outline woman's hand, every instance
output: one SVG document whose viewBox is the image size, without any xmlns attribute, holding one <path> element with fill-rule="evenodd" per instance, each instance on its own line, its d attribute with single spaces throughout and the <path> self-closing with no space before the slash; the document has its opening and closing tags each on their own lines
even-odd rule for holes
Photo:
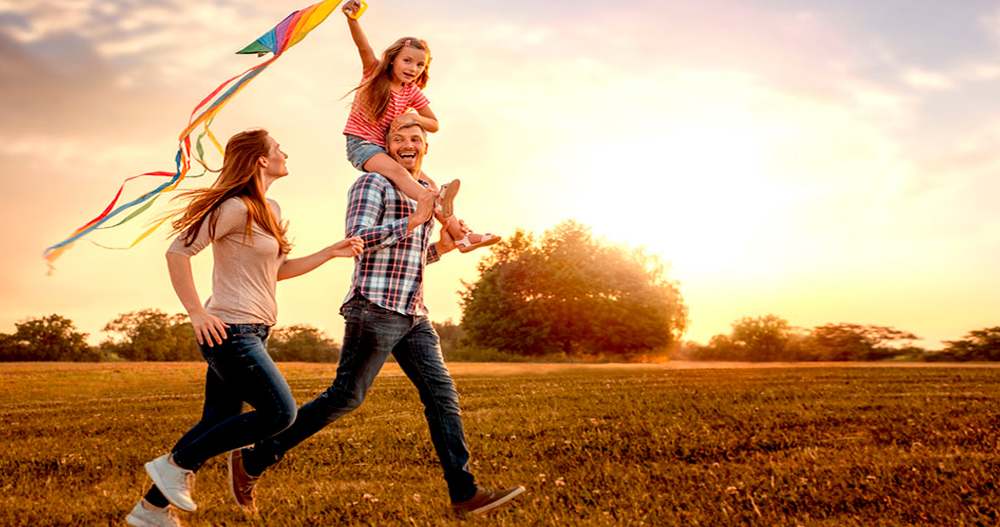
<svg viewBox="0 0 1000 527">
<path fill-rule="evenodd" d="M 226 329 L 228 326 L 222 320 L 202 309 L 189 313 L 189 317 L 195 333 L 196 339 L 199 344 L 207 344 L 210 348 L 217 344 L 222 344 L 226 337 Z"/>
<path fill-rule="evenodd" d="M 342 257 L 352 257 L 361 254 L 364 248 L 364 243 L 361 237 L 351 237 L 338 242 L 328 248 L 330 250 L 331 258 Z"/>
</svg>

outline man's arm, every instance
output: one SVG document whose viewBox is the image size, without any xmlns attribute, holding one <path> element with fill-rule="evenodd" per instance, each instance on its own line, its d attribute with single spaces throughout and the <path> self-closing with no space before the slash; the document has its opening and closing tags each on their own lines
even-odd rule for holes
<svg viewBox="0 0 1000 527">
<path fill-rule="evenodd" d="M 349 189 L 346 225 L 346 237 L 360 237 L 364 242 L 364 251 L 369 252 L 393 245 L 405 238 L 415 229 L 431 218 L 437 193 L 426 193 L 418 200 L 416 210 L 406 217 L 387 223 L 379 224 L 385 209 L 386 192 L 396 192 L 387 178 L 374 174 L 364 174 Z"/>
</svg>

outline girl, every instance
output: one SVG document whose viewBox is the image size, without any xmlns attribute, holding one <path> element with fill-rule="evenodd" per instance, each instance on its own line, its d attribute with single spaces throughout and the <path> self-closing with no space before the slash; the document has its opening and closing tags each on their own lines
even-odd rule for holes
<svg viewBox="0 0 1000 527">
<path fill-rule="evenodd" d="M 345 130 L 348 160 L 360 171 L 378 173 L 388 178 L 408 197 L 415 199 L 428 191 L 411 177 L 410 173 L 386 153 L 385 140 L 388 132 L 417 121 L 428 132 L 437 132 L 439 124 L 422 91 L 428 80 L 428 70 L 431 59 L 429 47 L 425 41 L 412 37 L 404 37 L 397 40 L 384 51 L 381 60 L 376 57 L 357 19 L 353 16 L 361 6 L 357 0 L 349 0 L 343 7 L 352 37 L 360 55 L 364 72 L 362 82 L 352 90 L 355 94 Z M 500 238 L 491 234 L 477 234 L 471 232 L 453 216 L 452 202 L 459 189 L 460 181 L 456 180 L 441 188 L 441 212 L 437 217 L 462 253 L 497 243 Z M 430 182 L 433 189 L 437 190 L 436 184 L 423 173 L 422 178 Z"/>
<path fill-rule="evenodd" d="M 361 238 L 349 238 L 303 258 L 287 259 L 291 246 L 286 236 L 287 224 L 281 223 L 278 203 L 264 196 L 273 182 L 287 175 L 286 155 L 264 129 L 238 133 L 227 142 L 221 173 L 211 187 L 189 191 L 180 196 L 189 201 L 181 216 L 172 223 L 175 232 L 181 233 L 169 247 L 166 258 L 173 287 L 189 315 L 200 350 L 208 363 L 202 419 L 180 439 L 170 452 L 144 465 L 155 484 L 127 516 L 127 523 L 139 527 L 180 526 L 169 505 L 190 512 L 197 508 L 191 497 L 195 472 L 211 457 L 272 436 L 290 426 L 296 415 L 296 405 L 287 383 L 266 351 L 266 341 L 276 318 L 276 281 L 307 273 L 334 257 L 351 257 L 362 252 Z M 212 243 L 214 260 L 212 294 L 204 305 L 199 300 L 189 259 Z M 241 414 L 244 401 L 255 409 Z"/>
</svg>

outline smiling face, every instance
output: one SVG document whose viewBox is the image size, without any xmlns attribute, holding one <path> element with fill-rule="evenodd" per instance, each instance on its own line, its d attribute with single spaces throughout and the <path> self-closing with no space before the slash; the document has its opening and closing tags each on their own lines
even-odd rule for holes
<svg viewBox="0 0 1000 527">
<path fill-rule="evenodd" d="M 423 157 L 427 150 L 426 133 L 420 125 L 415 124 L 396 130 L 390 134 L 387 143 L 389 155 L 415 176 L 420 172 Z"/>
<path fill-rule="evenodd" d="M 424 71 L 427 65 L 428 59 L 427 52 L 417 49 L 412 46 L 405 46 L 397 55 L 392 62 L 391 74 L 393 82 L 404 84 L 416 81 Z"/>
</svg>

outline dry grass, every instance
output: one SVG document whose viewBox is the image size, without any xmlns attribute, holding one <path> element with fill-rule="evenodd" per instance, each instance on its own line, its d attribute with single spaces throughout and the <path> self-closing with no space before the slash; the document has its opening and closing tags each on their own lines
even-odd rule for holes
<svg viewBox="0 0 1000 527">
<path fill-rule="evenodd" d="M 251 519 L 229 502 L 222 457 L 209 463 L 199 474 L 195 495 L 200 511 L 181 515 L 186 525 L 790 525 L 995 525 L 1000 521 L 997 474 L 1000 457 L 1000 370 L 983 367 L 887 367 L 824 365 L 741 368 L 719 365 L 654 365 L 454 364 L 476 476 L 487 486 L 524 485 L 529 489 L 515 503 L 483 517 L 463 518 L 448 512 L 446 491 L 414 390 L 393 364 L 387 365 L 362 408 L 321 432 L 292 452 L 262 480 L 259 498 L 262 514 Z M 0 364 L 0 432 L 6 443 L 0 462 L 0 525 L 124 525 L 124 516 L 150 483 L 140 465 L 165 451 L 200 415 L 203 364 Z M 336 368 L 331 364 L 280 364 L 300 403 L 327 387 Z"/>
</svg>

